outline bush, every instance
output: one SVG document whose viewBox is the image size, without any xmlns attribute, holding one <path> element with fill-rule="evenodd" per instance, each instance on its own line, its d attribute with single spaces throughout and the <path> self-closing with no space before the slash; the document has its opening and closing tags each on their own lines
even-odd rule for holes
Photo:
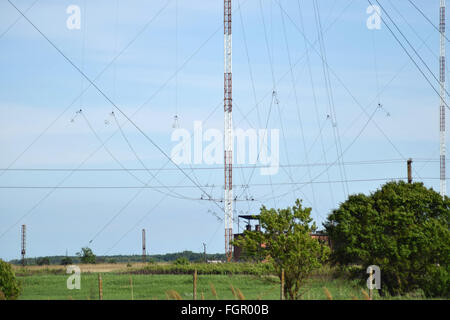
<svg viewBox="0 0 450 320">
<path fill-rule="evenodd" d="M 426 297 L 441 297 L 450 298 L 450 271 L 448 267 L 446 268 L 439 266 L 433 266 L 428 269 L 425 276 L 422 281 L 421 287 Z"/>
<path fill-rule="evenodd" d="M 86 247 L 83 247 L 80 252 L 77 253 L 77 256 L 79 256 L 81 261 L 81 263 L 88 264 L 95 264 L 96 262 L 96 257 L 90 248 Z"/>
<path fill-rule="evenodd" d="M 36 263 L 36 264 L 40 266 L 45 265 L 50 265 L 50 259 L 47 257 L 39 257 L 41 258 L 37 258 Z"/>
<path fill-rule="evenodd" d="M 244 230 L 244 236 L 232 242 L 235 245 L 241 247 L 248 257 L 253 257 L 257 261 L 262 261 L 267 260 L 272 262 L 280 277 L 283 269 L 285 283 L 284 290 L 284 294 L 287 299 L 294 300 L 300 298 L 300 290 L 305 284 L 306 279 L 315 271 L 319 269 L 328 258 L 330 250 L 328 246 L 311 237 L 311 233 L 316 232 L 316 227 L 311 216 L 311 208 L 302 207 L 302 201 L 297 199 L 294 205 L 285 209 L 268 209 L 264 206 L 261 207 L 260 212 L 259 219 L 262 231 L 256 231 Z"/>
<path fill-rule="evenodd" d="M 220 264 L 204 263 L 199 264 L 178 265 L 172 264 L 157 264 L 147 265 L 143 268 L 138 270 L 133 270 L 132 273 L 141 274 L 192 274 L 197 269 L 198 274 L 211 275 L 235 275 L 240 274 L 260 276 L 273 275 L 278 275 L 272 263 L 224 263 Z"/>
<path fill-rule="evenodd" d="M 72 265 L 73 263 L 73 261 L 71 257 L 66 257 L 62 258 L 62 259 L 60 264 L 63 265 Z"/>
<path fill-rule="evenodd" d="M 21 291 L 21 287 L 15 276 L 14 272 L 11 265 L 7 263 L 0 259 L 0 292 L 1 292 L 0 296 L 4 297 L 4 298 L 9 300 L 13 300 L 17 299 Z"/>
<path fill-rule="evenodd" d="M 188 265 L 190 264 L 189 260 L 185 257 L 179 257 L 181 258 L 177 258 L 174 262 L 175 265 Z"/>
<path fill-rule="evenodd" d="M 378 265 L 381 270 L 381 294 L 388 293 L 393 296 L 406 294 L 421 289 L 429 296 L 440 296 L 445 293 L 448 295 L 450 247 L 450 232 L 449 228 L 450 208 L 450 197 L 443 198 L 435 191 L 427 188 L 421 183 L 408 184 L 401 181 L 387 183 L 379 190 L 367 196 L 363 194 L 352 195 L 334 211 L 329 216 L 327 221 L 324 225 L 331 239 L 333 249 L 332 254 L 333 261 L 340 265 L 358 265 L 363 266 L 361 276 L 367 278 L 365 271 L 369 265 Z"/>
</svg>

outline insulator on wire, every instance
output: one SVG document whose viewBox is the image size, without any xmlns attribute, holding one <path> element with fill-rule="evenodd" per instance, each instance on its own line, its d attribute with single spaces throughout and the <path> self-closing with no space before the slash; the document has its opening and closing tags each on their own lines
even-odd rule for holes
<svg viewBox="0 0 450 320">
<path fill-rule="evenodd" d="M 172 128 L 176 129 L 180 127 L 179 123 L 179 119 L 178 115 L 175 115 L 174 117 L 174 121 L 172 127 Z"/>
<path fill-rule="evenodd" d="M 110 121 L 108 118 L 104 120 L 104 124 L 107 125 L 111 124 L 110 123 Z M 115 115 L 114 111 L 113 111 L 109 113 L 109 117 L 115 117 Z"/>
<path fill-rule="evenodd" d="M 75 112 L 75 116 L 71 118 L 70 122 L 73 123 L 74 123 L 77 117 L 82 111 L 82 109 L 79 109 L 79 110 Z"/>
<path fill-rule="evenodd" d="M 272 95 L 273 99 L 275 103 L 275 104 L 279 104 L 279 102 L 276 91 L 274 90 L 273 89 Z"/>
<path fill-rule="evenodd" d="M 382 104 L 379 103 L 378 105 L 378 109 L 379 107 L 386 115 L 386 117 L 390 117 L 391 116 L 389 112 L 384 108 Z"/>
</svg>

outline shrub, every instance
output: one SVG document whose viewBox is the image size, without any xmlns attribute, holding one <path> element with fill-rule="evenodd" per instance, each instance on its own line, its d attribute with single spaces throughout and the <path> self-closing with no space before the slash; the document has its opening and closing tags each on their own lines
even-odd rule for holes
<svg viewBox="0 0 450 320">
<path fill-rule="evenodd" d="M 258 261 L 268 260 L 272 262 L 280 277 L 283 269 L 285 277 L 284 295 L 291 300 L 300 298 L 300 290 L 304 285 L 306 280 L 315 270 L 319 269 L 329 256 L 330 248 L 311 237 L 311 233 L 316 232 L 316 227 L 311 216 L 311 208 L 306 208 L 302 206 L 301 200 L 296 200 L 295 205 L 284 209 L 268 209 L 264 206 L 260 209 L 260 213 L 259 217 L 262 231 L 244 231 L 244 236 L 234 241 L 233 244 L 243 248 L 249 257 L 253 257 Z"/>
<path fill-rule="evenodd" d="M 0 259 L 0 290 L 2 297 L 9 300 L 13 300 L 17 299 L 21 291 L 21 287 L 15 276 L 14 272 L 11 265 L 7 263 Z"/>
<path fill-rule="evenodd" d="M 175 265 L 188 265 L 190 264 L 189 260 L 185 257 L 181 257 L 177 258 L 174 262 Z"/>
<path fill-rule="evenodd" d="M 60 264 L 63 265 L 69 265 L 73 264 L 73 261 L 71 257 L 66 257 L 62 258 L 62 259 Z"/>
<path fill-rule="evenodd" d="M 430 266 L 421 282 L 421 287 L 426 297 L 441 297 L 450 298 L 450 271 L 448 267 L 446 268 L 439 266 Z"/>
<path fill-rule="evenodd" d="M 85 247 L 81 249 L 81 252 L 78 252 L 77 255 L 78 256 L 80 257 L 81 263 L 88 264 L 95 264 L 96 262 L 96 257 L 91 249 L 87 247 Z"/>
<path fill-rule="evenodd" d="M 427 188 L 421 183 L 408 184 L 401 181 L 387 183 L 374 193 L 367 196 L 363 194 L 352 195 L 328 216 L 328 221 L 324 224 L 331 239 L 333 247 L 332 258 L 335 263 L 342 265 L 349 265 L 354 264 L 362 266 L 363 275 L 366 279 L 365 269 L 370 265 L 378 265 L 381 270 L 381 294 L 403 295 L 421 288 L 429 296 L 448 294 L 450 247 L 450 232 L 449 228 L 450 208 L 450 197 L 443 198 L 435 191 Z"/>
<path fill-rule="evenodd" d="M 198 274 L 221 275 L 233 275 L 240 274 L 260 276 L 271 275 L 277 274 L 274 266 L 270 263 L 229 263 L 217 264 L 202 263 L 198 264 L 179 265 L 171 264 L 155 264 L 147 265 L 143 268 L 138 270 L 133 270 L 132 273 L 141 274 L 192 274 L 197 269 Z"/>
<path fill-rule="evenodd" d="M 36 264 L 40 266 L 45 265 L 50 265 L 50 259 L 47 257 L 41 257 L 36 259 Z"/>
</svg>

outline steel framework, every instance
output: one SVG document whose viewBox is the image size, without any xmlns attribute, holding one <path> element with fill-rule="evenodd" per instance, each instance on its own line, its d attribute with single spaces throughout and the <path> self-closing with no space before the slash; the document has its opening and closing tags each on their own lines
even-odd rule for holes
<svg viewBox="0 0 450 320">
<path fill-rule="evenodd" d="M 142 261 L 145 262 L 146 258 L 146 233 L 145 229 L 142 229 Z"/>
<path fill-rule="evenodd" d="M 22 225 L 21 232 L 21 251 L 22 261 L 22 265 L 25 266 L 25 262 L 26 248 L 26 225 Z"/>
<path fill-rule="evenodd" d="M 224 205 L 225 239 L 225 253 L 228 261 L 231 261 L 233 251 L 231 243 L 233 236 L 233 207 L 232 172 L 233 150 L 232 108 L 232 5 L 231 0 L 224 0 L 224 132 Z"/>
<path fill-rule="evenodd" d="M 446 58 L 445 33 L 445 9 L 446 5 L 445 0 L 440 0 L 440 22 L 439 26 L 440 32 L 440 95 L 440 194 L 443 198 L 446 194 L 446 171 L 445 167 L 446 157 L 445 129 L 446 116 L 445 113 L 445 93 L 446 95 L 445 86 L 445 62 Z"/>
</svg>

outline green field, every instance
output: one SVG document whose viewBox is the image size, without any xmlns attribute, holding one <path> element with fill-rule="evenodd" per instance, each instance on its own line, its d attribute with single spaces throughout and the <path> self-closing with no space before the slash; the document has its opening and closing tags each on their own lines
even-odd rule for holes
<svg viewBox="0 0 450 320">
<path fill-rule="evenodd" d="M 109 273 L 103 273 L 102 277 L 103 287 L 103 299 L 131 299 L 132 295 L 130 283 L 130 277 L 132 277 L 134 299 L 167 299 L 166 291 L 175 290 L 184 299 L 193 299 L 193 275 L 133 275 Z M 272 277 L 263 277 L 240 275 L 198 275 L 197 290 L 198 299 L 202 299 L 202 292 L 204 299 L 216 299 L 212 292 L 211 283 L 216 291 L 217 299 L 235 299 L 231 287 L 240 290 L 246 299 L 279 299 L 280 295 L 279 279 Z M 81 290 L 68 290 L 66 286 L 67 275 L 36 275 L 19 277 L 23 287 L 23 292 L 19 299 L 98 299 L 98 274 L 90 273 L 81 276 Z M 361 289 L 339 280 L 326 281 L 320 280 L 309 280 L 307 291 L 304 296 L 305 299 L 327 299 L 324 289 L 325 285 L 334 299 L 351 299 L 355 297 L 359 299 L 365 299 Z"/>
<path fill-rule="evenodd" d="M 19 298 L 23 300 L 94 300 L 99 299 L 99 289 L 98 274 L 102 277 L 103 300 L 127 300 L 131 299 L 142 300 L 152 299 L 163 300 L 180 298 L 184 300 L 193 299 L 193 279 L 192 270 L 198 270 L 197 287 L 197 299 L 242 299 L 249 300 L 266 299 L 271 300 L 280 298 L 280 281 L 278 277 L 271 275 L 266 266 L 262 265 L 240 264 L 221 264 L 217 265 L 197 264 L 178 266 L 171 264 L 136 265 L 132 266 L 123 264 L 97 264 L 93 265 L 80 265 L 81 271 L 81 289 L 68 290 L 66 283 L 69 275 L 65 273 L 65 266 L 48 266 L 44 267 L 32 266 L 26 268 L 16 267 L 16 275 L 22 285 L 22 293 Z M 301 298 L 307 300 L 316 300 L 331 299 L 336 300 L 367 299 L 367 289 L 363 283 L 342 276 L 338 276 L 328 267 L 324 267 L 309 278 L 303 285 Z M 384 297 L 384 299 L 424 299 L 420 293 L 401 297 Z M 381 299 L 375 291 L 373 299 Z M 170 272 L 179 274 L 164 274 Z"/>
</svg>

